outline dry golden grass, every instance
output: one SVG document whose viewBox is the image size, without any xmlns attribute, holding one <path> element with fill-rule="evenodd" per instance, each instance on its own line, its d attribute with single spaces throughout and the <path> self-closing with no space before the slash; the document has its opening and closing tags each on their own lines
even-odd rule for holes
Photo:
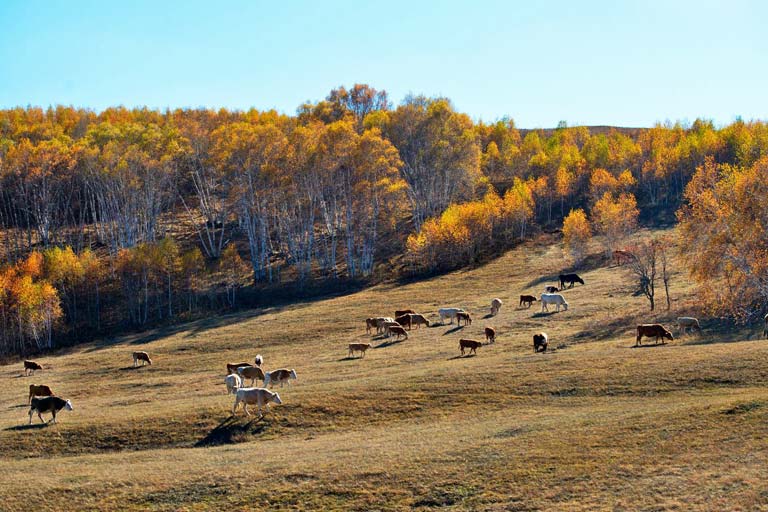
<svg viewBox="0 0 768 512">
<path fill-rule="evenodd" d="M 519 293 L 538 293 L 562 269 L 559 244 L 523 246 L 482 267 L 402 286 L 387 285 L 339 298 L 249 312 L 186 325 L 176 330 L 108 340 L 40 361 L 47 369 L 33 377 L 23 377 L 20 363 L 0 368 L 0 468 L 0 510 L 389 510 L 445 508 L 460 510 L 768 510 L 768 344 L 757 339 L 758 330 L 738 332 L 718 330 L 716 322 L 703 322 L 704 332 L 659 347 L 632 348 L 636 323 L 695 313 L 693 290 L 683 275 L 675 275 L 673 311 L 649 316 L 644 298 L 633 295 L 627 269 L 599 265 L 580 272 L 587 283 L 564 292 L 571 306 L 567 312 L 540 315 L 538 305 L 526 310 L 516 307 Z M 266 368 L 296 368 L 299 380 L 278 391 L 285 402 L 262 420 L 229 417 L 233 401 L 223 384 L 225 362 L 251 359 L 263 353 Z M 411 339 L 396 344 L 377 338 L 364 359 L 346 359 L 346 343 L 371 339 L 364 334 L 364 318 L 410 307 L 434 317 L 439 306 L 463 306 L 474 314 L 469 327 L 439 326 L 411 331 Z M 58 425 L 27 427 L 26 389 L 30 383 L 45 383 L 74 403 L 75 411 L 61 413 Z M 498 343 L 480 348 L 476 357 L 457 358 L 459 337 L 481 339 L 485 324 L 497 328 Z M 533 354 L 530 336 L 539 329 L 549 333 L 553 353 Z M 148 350 L 155 365 L 132 370 L 131 351 Z M 505 301 L 498 317 L 484 319 L 493 296 Z"/>
</svg>

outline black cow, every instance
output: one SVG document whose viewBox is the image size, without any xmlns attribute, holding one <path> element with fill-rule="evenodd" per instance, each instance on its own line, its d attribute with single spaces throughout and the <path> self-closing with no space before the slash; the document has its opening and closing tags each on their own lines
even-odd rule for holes
<svg viewBox="0 0 768 512">
<path fill-rule="evenodd" d="M 43 398 L 31 398 L 31 407 L 29 413 L 29 424 L 31 424 L 33 413 L 37 412 L 38 416 L 43 423 L 45 423 L 42 417 L 41 413 L 51 413 L 52 417 L 51 421 L 56 424 L 56 413 L 62 409 L 73 410 L 70 400 L 66 400 L 55 396 L 51 396 Z"/>
<path fill-rule="evenodd" d="M 572 288 L 576 282 L 580 283 L 580 284 L 584 285 L 583 279 L 573 272 L 572 274 L 563 274 L 559 275 L 560 287 L 561 290 L 564 289 L 566 284 L 570 284 L 569 288 Z"/>
</svg>

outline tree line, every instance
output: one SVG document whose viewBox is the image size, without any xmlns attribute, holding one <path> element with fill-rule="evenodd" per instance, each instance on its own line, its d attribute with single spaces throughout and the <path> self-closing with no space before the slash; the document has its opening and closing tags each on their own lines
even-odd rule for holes
<svg viewBox="0 0 768 512">
<path fill-rule="evenodd" d="M 413 272 L 455 267 L 476 260 L 483 252 L 522 240 L 536 226 L 558 226 L 572 209 L 602 220 L 594 228 L 615 239 L 635 221 L 616 224 L 627 209 L 650 214 L 660 208 L 673 210 L 692 198 L 688 185 L 697 169 L 707 165 L 749 170 L 768 150 L 768 130 L 764 123 L 738 121 L 721 128 L 702 120 L 647 129 L 598 131 L 562 125 L 554 130 L 520 131 L 509 118 L 492 123 L 477 122 L 455 110 L 448 99 L 410 95 L 395 107 L 385 92 L 360 84 L 334 90 L 322 101 L 301 105 L 293 117 L 272 111 L 191 109 L 165 110 L 111 108 L 100 112 L 61 106 L 44 109 L 32 107 L 0 110 L 0 248 L 3 258 L 0 303 L 3 325 L 0 353 L 20 353 L 52 346 L 67 335 L 105 332 L 237 305 L 238 289 L 248 285 L 279 287 L 289 283 L 371 279 L 378 266 L 386 272 L 401 255 Z"/>
</svg>

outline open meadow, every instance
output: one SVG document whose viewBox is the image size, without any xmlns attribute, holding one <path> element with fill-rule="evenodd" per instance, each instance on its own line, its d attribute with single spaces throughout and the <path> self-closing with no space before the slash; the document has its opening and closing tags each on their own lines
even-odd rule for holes
<svg viewBox="0 0 768 512">
<path fill-rule="evenodd" d="M 158 331 L 109 339 L 36 359 L 45 369 L 25 378 L 20 361 L 0 368 L 0 510 L 433 510 L 768 510 L 768 342 L 761 340 L 762 325 L 738 330 L 701 317 L 704 333 L 678 337 L 674 317 L 697 313 L 694 287 L 681 271 L 672 278 L 672 310 L 667 313 L 660 289 L 657 313 L 651 314 L 628 269 L 600 260 L 597 244 L 579 273 L 587 283 L 562 292 L 570 304 L 569 310 L 541 314 L 539 302 L 529 309 L 517 306 L 520 293 L 539 294 L 564 268 L 561 243 L 549 237 L 527 243 L 482 266 L 408 284 L 385 284 L 350 295 L 228 315 Z M 225 363 L 252 359 L 262 353 L 265 369 L 294 368 L 299 378 L 278 390 L 283 402 L 262 419 L 230 416 L 233 400 L 224 387 Z M 425 314 L 434 324 L 410 331 L 410 339 L 401 342 L 365 334 L 365 317 L 388 316 L 407 307 Z M 72 400 L 74 411 L 61 411 L 57 425 L 27 424 L 27 388 L 31 384 L 49 384 L 57 395 Z M 633 349 L 636 324 L 656 320 L 673 329 L 675 341 Z M 480 348 L 476 356 L 459 357 L 458 338 L 482 339 L 485 325 L 497 329 L 497 342 Z M 474 316 L 470 326 L 439 325 L 438 307 L 461 306 Z M 551 352 L 534 354 L 531 338 L 538 330 L 549 333 Z M 348 342 L 373 342 L 364 359 L 347 357 Z M 132 368 L 131 351 L 146 350 L 154 360 L 151 366 Z M 486 318 L 493 297 L 505 301 L 498 316 Z"/>
</svg>

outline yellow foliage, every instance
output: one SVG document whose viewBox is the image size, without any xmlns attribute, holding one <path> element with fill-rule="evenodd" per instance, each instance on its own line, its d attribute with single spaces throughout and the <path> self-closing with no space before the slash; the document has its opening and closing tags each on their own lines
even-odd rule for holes
<svg viewBox="0 0 768 512">
<path fill-rule="evenodd" d="M 634 194 L 623 193 L 617 198 L 610 192 L 605 192 L 601 198 L 596 202 L 591 212 L 592 220 L 598 231 L 605 236 L 607 251 L 618 249 L 619 242 L 636 228 L 639 212 Z"/>
<path fill-rule="evenodd" d="M 473 261 L 482 246 L 491 242 L 494 232 L 516 223 L 525 223 L 533 214 L 534 203 L 532 194 L 528 183 L 516 178 L 513 185 L 506 193 L 503 199 L 491 188 L 481 200 L 451 205 L 438 217 L 429 219 L 423 224 L 419 232 L 410 235 L 406 242 L 408 253 L 412 260 L 428 267 L 445 265 L 449 266 Z"/>
<path fill-rule="evenodd" d="M 564 244 L 566 248 L 577 262 L 581 260 L 585 254 L 587 245 L 592 236 L 592 230 L 584 210 L 581 209 L 572 210 L 564 220 L 563 225 Z"/>
</svg>

